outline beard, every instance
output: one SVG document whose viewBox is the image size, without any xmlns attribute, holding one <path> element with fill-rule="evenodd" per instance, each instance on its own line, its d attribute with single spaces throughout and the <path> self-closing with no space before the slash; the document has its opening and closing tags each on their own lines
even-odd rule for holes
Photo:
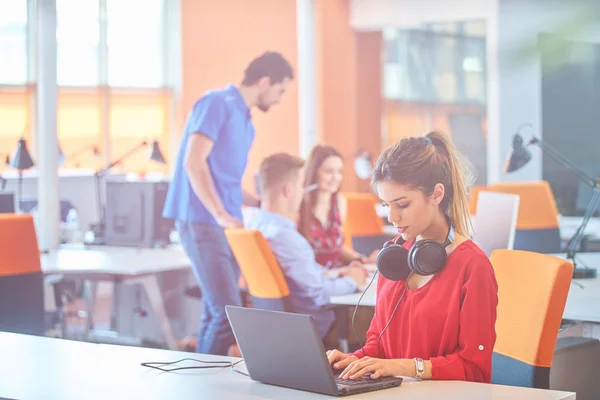
<svg viewBox="0 0 600 400">
<path fill-rule="evenodd" d="M 265 113 L 269 111 L 270 107 L 270 106 L 265 104 L 261 102 L 261 103 L 258 104 L 257 107 L 259 110 Z"/>
</svg>

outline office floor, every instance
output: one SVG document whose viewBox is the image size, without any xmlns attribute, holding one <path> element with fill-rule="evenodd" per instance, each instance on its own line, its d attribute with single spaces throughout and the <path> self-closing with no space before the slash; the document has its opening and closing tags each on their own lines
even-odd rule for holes
<svg viewBox="0 0 600 400">
<path fill-rule="evenodd" d="M 77 298 L 72 301 L 64 303 L 65 327 L 64 337 L 80 340 L 83 336 L 86 325 L 86 315 L 88 311 L 86 303 L 83 298 Z M 107 330 L 110 328 L 111 304 L 110 298 L 106 296 L 100 296 L 96 299 L 96 303 L 91 317 L 94 322 L 95 329 Z M 61 333 L 58 327 L 49 333 L 50 336 L 60 336 Z"/>
</svg>

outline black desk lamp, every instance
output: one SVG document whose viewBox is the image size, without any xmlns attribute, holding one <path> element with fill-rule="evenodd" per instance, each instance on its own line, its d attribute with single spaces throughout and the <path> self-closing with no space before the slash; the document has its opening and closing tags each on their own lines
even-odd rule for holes
<svg viewBox="0 0 600 400">
<path fill-rule="evenodd" d="M 159 144 L 157 140 L 153 140 L 152 147 L 150 152 L 148 156 L 148 159 L 162 164 L 166 164 L 166 161 L 160 149 Z"/>
<path fill-rule="evenodd" d="M 543 152 L 562 165 L 576 173 L 581 181 L 593 188 L 593 195 L 584 214 L 581 224 L 573 236 L 569 241 L 567 247 L 567 258 L 574 264 L 575 268 L 573 278 L 597 278 L 597 270 L 585 267 L 583 268 L 577 268 L 576 259 L 576 254 L 584 236 L 585 228 L 600 203 L 600 179 L 594 179 L 588 175 L 562 156 L 558 151 L 534 136 L 525 146 L 520 133 L 521 129 L 525 127 L 533 128 L 531 124 L 526 123 L 519 126 L 513 140 L 513 149 L 508 158 L 505 170 L 508 174 L 521 168 L 531 160 L 532 156 L 527 146 L 537 144 Z"/>
<path fill-rule="evenodd" d="M 22 187 L 23 171 L 31 168 L 35 165 L 27 148 L 26 140 L 20 137 L 17 148 L 11 158 L 7 158 L 6 163 L 11 167 L 18 170 L 18 181 L 17 198 L 18 210 L 22 211 L 21 207 L 22 193 Z"/>
<path fill-rule="evenodd" d="M 94 233 L 94 241 L 97 245 L 103 242 L 105 223 L 105 212 L 103 204 L 102 206 L 101 193 L 101 183 L 100 178 L 106 175 L 110 170 L 123 161 L 142 148 L 146 147 L 149 143 L 147 141 L 143 141 L 118 159 L 112 162 L 107 166 L 95 172 L 96 190 L 97 203 L 100 220 L 98 224 L 92 224 L 91 229 Z M 167 164 L 160 150 L 158 141 L 154 140 L 152 144 L 152 148 L 148 156 L 148 159 L 162 164 Z"/>
</svg>

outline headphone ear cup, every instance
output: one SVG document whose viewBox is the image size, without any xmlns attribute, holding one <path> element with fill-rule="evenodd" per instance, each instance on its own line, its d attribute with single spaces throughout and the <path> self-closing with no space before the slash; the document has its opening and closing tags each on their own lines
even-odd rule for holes
<svg viewBox="0 0 600 400">
<path fill-rule="evenodd" d="M 393 281 L 398 281 L 407 279 L 411 271 L 408 266 L 408 251 L 403 246 L 393 243 L 386 246 L 377 254 L 376 263 L 379 273 L 387 279 Z"/>
<path fill-rule="evenodd" d="M 432 240 L 422 240 L 415 243 L 411 248 L 407 257 L 409 268 L 419 275 L 426 276 L 434 274 L 442 270 L 446 264 L 447 254 L 444 246 L 437 242 Z"/>
</svg>

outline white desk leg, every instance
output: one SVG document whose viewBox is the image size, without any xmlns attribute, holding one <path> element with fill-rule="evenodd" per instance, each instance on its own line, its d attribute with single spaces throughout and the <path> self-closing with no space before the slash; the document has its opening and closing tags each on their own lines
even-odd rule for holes
<svg viewBox="0 0 600 400">
<path fill-rule="evenodd" d="M 169 318 L 164 307 L 164 302 L 158 283 L 156 275 L 149 275 L 147 276 L 135 279 L 136 282 L 142 285 L 148 296 L 152 308 L 159 322 L 163 336 L 168 348 L 172 350 L 176 350 L 176 341 L 173 334 Z"/>
<path fill-rule="evenodd" d="M 87 341 L 89 340 L 89 335 L 94 325 L 93 319 L 94 317 L 94 313 L 97 296 L 97 282 L 89 279 L 85 297 L 85 301 L 87 306 L 87 311 L 84 330 L 84 340 Z"/>
</svg>

